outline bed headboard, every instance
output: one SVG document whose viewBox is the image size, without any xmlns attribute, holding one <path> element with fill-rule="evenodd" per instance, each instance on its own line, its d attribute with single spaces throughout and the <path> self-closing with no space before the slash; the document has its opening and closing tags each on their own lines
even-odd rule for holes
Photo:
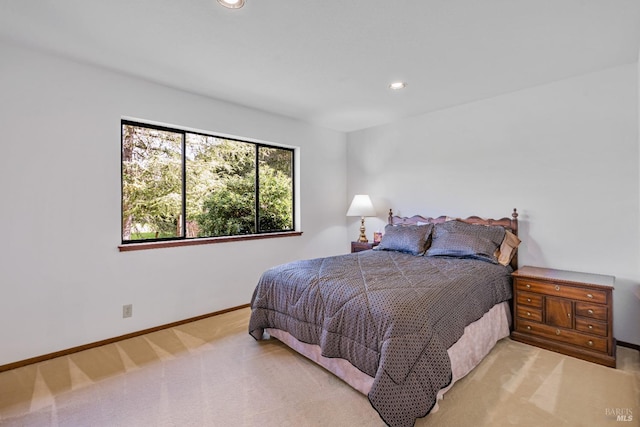
<svg viewBox="0 0 640 427">
<path fill-rule="evenodd" d="M 389 209 L 388 219 L 388 223 L 392 225 L 414 225 L 420 223 L 442 223 L 453 219 L 464 222 L 473 224 L 501 226 L 510 231 L 516 235 L 518 234 L 518 213 L 515 207 L 511 214 L 511 218 L 505 217 L 499 219 L 483 218 L 476 216 L 471 216 L 467 218 L 456 218 L 445 216 L 440 216 L 436 218 L 428 217 L 424 217 L 419 215 L 415 215 L 411 217 L 406 217 L 394 216 L 392 209 Z M 518 268 L 518 255 L 516 250 L 516 253 L 510 264 L 514 271 Z"/>
</svg>

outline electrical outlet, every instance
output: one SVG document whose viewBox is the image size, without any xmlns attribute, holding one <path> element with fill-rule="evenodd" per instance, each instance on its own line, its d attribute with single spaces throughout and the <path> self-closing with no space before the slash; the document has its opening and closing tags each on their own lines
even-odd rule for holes
<svg viewBox="0 0 640 427">
<path fill-rule="evenodd" d="M 126 304 L 128 305 L 123 305 L 122 310 L 122 316 L 123 318 L 127 318 L 132 317 L 132 304 Z"/>
</svg>

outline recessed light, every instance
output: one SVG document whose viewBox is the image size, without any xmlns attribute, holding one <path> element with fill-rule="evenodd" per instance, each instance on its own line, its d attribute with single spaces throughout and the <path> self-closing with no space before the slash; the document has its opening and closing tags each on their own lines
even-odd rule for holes
<svg viewBox="0 0 640 427">
<path fill-rule="evenodd" d="M 399 90 L 404 88 L 408 85 L 407 84 L 406 82 L 401 82 L 401 81 L 399 82 L 394 82 L 389 85 L 389 88 L 393 90 Z"/>
<path fill-rule="evenodd" d="M 227 8 L 234 9 L 240 8 L 244 6 L 245 1 L 243 0 L 217 0 L 221 5 Z"/>
</svg>

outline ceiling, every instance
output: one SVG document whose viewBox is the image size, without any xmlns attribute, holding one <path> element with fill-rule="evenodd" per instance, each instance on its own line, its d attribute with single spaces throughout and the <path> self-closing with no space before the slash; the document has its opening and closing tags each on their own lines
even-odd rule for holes
<svg viewBox="0 0 640 427">
<path fill-rule="evenodd" d="M 213 0 L 1 0 L 0 5 L 0 40 L 48 51 L 77 60 L 112 69 L 183 90 L 279 114 L 343 132 L 353 131 L 387 123 L 404 117 L 429 112 L 613 66 L 637 62 L 640 48 L 640 0 L 315 0 L 247 0 L 243 9 L 225 9 Z M 387 85 L 397 80 L 407 81 L 407 88 L 392 92 Z"/>
</svg>

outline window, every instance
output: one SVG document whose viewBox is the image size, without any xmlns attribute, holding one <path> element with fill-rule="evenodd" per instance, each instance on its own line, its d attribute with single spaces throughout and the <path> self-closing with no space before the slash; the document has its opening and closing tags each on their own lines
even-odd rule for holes
<svg viewBox="0 0 640 427">
<path fill-rule="evenodd" d="M 128 243 L 261 234 L 294 230 L 294 150 L 287 148 L 123 120 L 122 125 L 122 244 Z"/>
</svg>

